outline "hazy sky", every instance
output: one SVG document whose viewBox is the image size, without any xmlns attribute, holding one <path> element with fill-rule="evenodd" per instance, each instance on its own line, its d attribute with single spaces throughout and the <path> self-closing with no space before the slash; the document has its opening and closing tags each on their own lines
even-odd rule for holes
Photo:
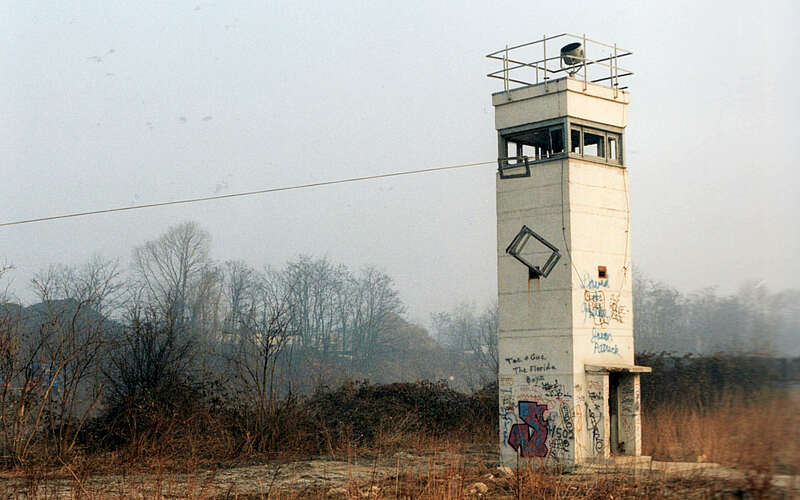
<svg viewBox="0 0 800 500">
<path fill-rule="evenodd" d="M 771 290 L 794 287 L 800 272 L 799 187 L 800 127 L 794 118 L 800 110 L 797 87 L 798 7 L 796 2 L 523 2 L 110 2 L 5 2 L 0 5 L 0 146 L 1 161 L 0 222 L 64 213 L 495 159 L 496 143 L 490 94 L 503 84 L 484 75 L 497 68 L 483 55 L 501 47 L 567 31 L 618 44 L 635 52 L 625 63 L 633 69 L 626 150 L 631 184 L 633 259 L 637 269 L 686 291 L 715 285 L 726 294 L 748 280 L 763 280 Z M 214 258 L 278 265 L 303 252 L 357 267 L 370 262 L 394 277 L 413 320 L 463 301 L 487 304 L 496 295 L 494 168 L 490 166 L 253 197 L 0 228 L 0 261 L 16 265 L 16 288 L 23 287 L 33 272 L 51 263 L 81 263 L 95 253 L 129 262 L 131 249 L 183 220 L 196 220 L 212 234 Z"/>
</svg>

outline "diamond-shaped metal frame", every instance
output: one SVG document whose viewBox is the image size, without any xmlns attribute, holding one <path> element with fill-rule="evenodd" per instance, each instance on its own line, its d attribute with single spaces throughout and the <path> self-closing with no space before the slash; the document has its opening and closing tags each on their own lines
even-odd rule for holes
<svg viewBox="0 0 800 500">
<path fill-rule="evenodd" d="M 521 229 L 507 248 L 506 252 L 525 265 L 529 271 L 529 279 L 542 277 L 546 278 L 553 269 L 561 257 L 559 249 L 525 225 L 523 225 Z M 533 237 L 552 251 L 549 257 L 541 267 L 532 264 L 521 256 L 521 252 L 532 236 Z"/>
</svg>

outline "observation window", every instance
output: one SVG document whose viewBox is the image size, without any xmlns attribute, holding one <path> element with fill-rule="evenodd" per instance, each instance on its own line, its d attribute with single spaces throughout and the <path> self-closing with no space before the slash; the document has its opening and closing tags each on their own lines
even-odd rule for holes
<svg viewBox="0 0 800 500">
<path fill-rule="evenodd" d="M 583 154 L 598 157 L 605 157 L 605 138 L 602 132 L 592 130 L 584 129 L 583 136 Z"/>
<path fill-rule="evenodd" d="M 622 159 L 621 134 L 583 126 L 576 124 L 570 124 L 570 137 L 569 152 L 573 155 L 604 159 L 606 162 L 622 164 Z"/>
<path fill-rule="evenodd" d="M 560 124 L 553 126 L 541 127 L 514 133 L 502 136 L 505 146 L 505 151 L 501 150 L 501 156 L 505 154 L 505 159 L 516 158 L 519 162 L 523 156 L 533 161 L 550 159 L 565 152 L 565 146 L 563 126 Z"/>
</svg>

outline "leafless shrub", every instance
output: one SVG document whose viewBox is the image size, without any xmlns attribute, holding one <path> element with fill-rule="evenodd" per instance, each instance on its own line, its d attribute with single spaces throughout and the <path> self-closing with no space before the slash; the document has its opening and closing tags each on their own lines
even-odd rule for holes
<svg viewBox="0 0 800 500">
<path fill-rule="evenodd" d="M 164 430 L 162 416 L 180 413 L 197 393 L 194 383 L 194 366 L 195 342 L 183 331 L 151 310 L 147 311 L 133 310 L 115 345 L 115 355 L 109 358 L 104 373 L 108 386 L 105 401 L 106 409 L 102 419 L 108 424 L 103 430 L 112 442 L 135 442 L 144 435 Z"/>
<path fill-rule="evenodd" d="M 281 392 L 276 381 L 276 374 L 281 356 L 290 340 L 288 328 L 292 318 L 293 308 L 287 299 L 285 291 L 273 281 L 241 264 L 231 262 L 227 267 L 226 291 L 230 306 L 230 311 L 220 348 L 233 383 L 237 389 L 238 397 L 243 399 L 241 408 L 252 417 L 246 426 L 248 434 L 253 436 L 252 446 L 260 450 L 272 448 L 282 429 L 280 411 L 286 402 L 281 396 Z"/>
<path fill-rule="evenodd" d="M 40 301 L 37 306 L 27 308 L 4 304 L 0 326 L 1 373 L 3 386 L 0 390 L 0 424 L 6 460 L 18 464 L 25 463 L 35 446 L 46 449 L 52 445 L 54 455 L 62 460 L 72 453 L 84 424 L 99 400 L 103 386 L 100 374 L 100 364 L 108 344 L 108 331 L 111 327 L 101 312 L 113 302 L 118 289 L 118 269 L 116 263 L 96 258 L 81 268 L 53 267 L 33 278 L 34 289 Z M 39 453 L 40 458 L 45 458 L 48 453 Z"/>
</svg>

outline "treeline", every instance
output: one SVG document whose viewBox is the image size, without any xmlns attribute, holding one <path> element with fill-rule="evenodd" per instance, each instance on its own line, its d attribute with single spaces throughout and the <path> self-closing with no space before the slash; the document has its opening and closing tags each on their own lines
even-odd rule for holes
<svg viewBox="0 0 800 500">
<path fill-rule="evenodd" d="M 53 266 L 35 275 L 32 284 L 37 303 L 26 307 L 6 296 L 0 300 L 0 462 L 19 465 L 36 457 L 67 458 L 86 443 L 115 449 L 145 442 L 160 443 L 159 428 L 176 425 L 192 434 L 204 429 L 212 434 L 247 437 L 242 446 L 261 451 L 273 449 L 300 396 L 324 385 L 336 385 L 346 379 L 398 380 L 443 379 L 463 365 L 459 357 L 440 348 L 425 331 L 402 320 L 403 307 L 391 277 L 369 266 L 357 271 L 319 259 L 302 256 L 280 268 L 257 269 L 240 262 L 216 262 L 210 258 L 210 236 L 194 222 L 179 224 L 135 249 L 130 267 L 98 257 L 81 266 Z"/>
<path fill-rule="evenodd" d="M 800 357 L 800 293 L 797 289 L 772 293 L 760 282 L 745 283 L 734 295 L 719 295 L 711 288 L 688 294 L 682 293 L 666 284 L 635 275 L 634 284 L 634 329 L 637 352 L 662 352 L 706 354 L 754 354 L 778 357 Z"/>
<path fill-rule="evenodd" d="M 133 280 L 124 307 L 146 308 L 161 319 L 213 344 L 240 344 L 243 336 L 257 337 L 258 341 L 276 351 L 289 344 L 295 349 L 312 350 L 324 356 L 347 357 L 353 366 L 367 363 L 375 354 L 379 340 L 386 329 L 390 318 L 403 312 L 403 307 L 390 277 L 369 266 L 355 273 L 343 265 L 335 265 L 326 260 L 303 256 L 279 269 L 258 270 L 241 262 L 214 263 L 208 256 L 210 237 L 194 223 L 185 223 L 171 229 L 157 240 L 149 242 L 134 251 Z"/>
<path fill-rule="evenodd" d="M 640 377 L 643 408 L 647 410 L 666 404 L 680 404 L 687 408 L 697 409 L 710 408 L 729 401 L 722 401 L 721 398 L 747 398 L 769 389 L 800 381 L 800 358 L 773 358 L 761 356 L 726 354 L 707 355 L 703 356 L 686 354 L 680 355 L 663 353 L 640 353 L 636 355 L 636 364 L 651 367 L 653 372 Z"/>
</svg>

